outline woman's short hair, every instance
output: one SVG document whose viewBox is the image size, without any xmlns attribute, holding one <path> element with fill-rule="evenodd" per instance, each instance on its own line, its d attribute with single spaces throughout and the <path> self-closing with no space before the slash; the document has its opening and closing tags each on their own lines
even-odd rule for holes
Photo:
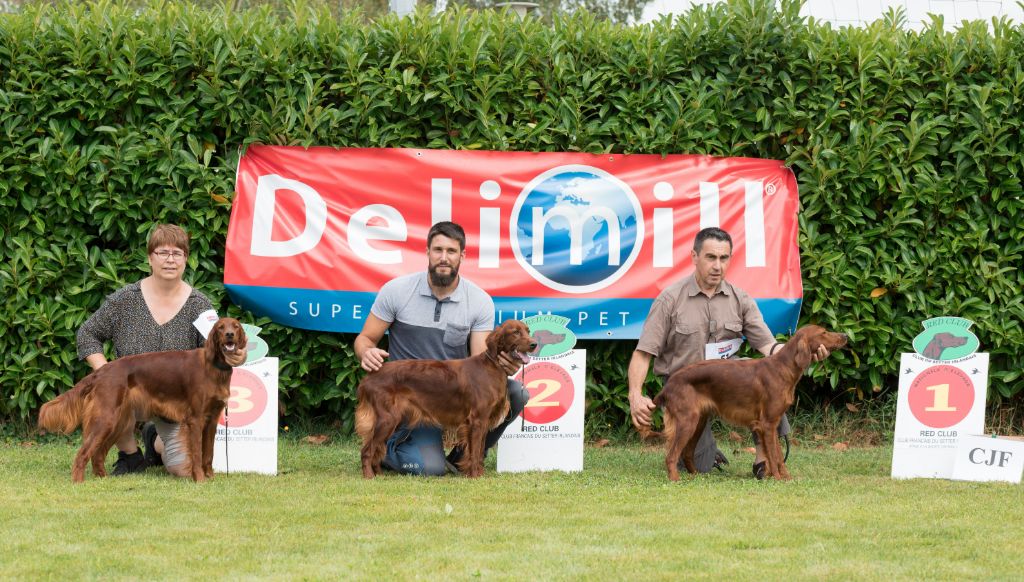
<svg viewBox="0 0 1024 582">
<path fill-rule="evenodd" d="M 163 246 L 173 246 L 183 251 L 187 257 L 189 253 L 189 236 L 181 227 L 171 224 L 158 224 L 151 232 L 148 240 L 147 249 L 147 254 L 152 254 L 157 249 Z"/>
</svg>

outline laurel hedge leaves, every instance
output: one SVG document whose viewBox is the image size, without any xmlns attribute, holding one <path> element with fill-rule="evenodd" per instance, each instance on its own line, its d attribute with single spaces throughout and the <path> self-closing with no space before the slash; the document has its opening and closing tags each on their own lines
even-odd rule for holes
<svg viewBox="0 0 1024 582">
<path fill-rule="evenodd" d="M 75 331 L 107 293 L 146 274 L 144 240 L 154 222 L 183 223 L 194 236 L 188 278 L 226 312 L 262 325 L 272 353 L 281 356 L 282 401 L 293 416 L 324 415 L 350 425 L 357 371 L 348 336 L 294 330 L 259 320 L 228 304 L 221 282 L 223 248 L 239 150 L 249 143 L 502 150 L 704 154 L 785 159 L 797 175 L 801 191 L 800 240 L 806 297 L 801 322 L 816 322 L 850 333 L 854 346 L 815 368 L 800 395 L 814 402 L 854 400 L 896 388 L 898 359 L 929 316 L 954 315 L 969 318 L 991 359 L 991 396 L 1012 397 L 1024 389 L 1020 368 L 1024 234 L 1021 196 L 1024 30 L 1007 22 L 967 23 L 952 33 L 938 20 L 921 32 L 903 31 L 898 13 L 864 28 L 839 30 L 799 18 L 797 3 L 749 0 L 695 9 L 687 17 L 636 27 L 617 26 L 582 14 L 555 18 L 551 25 L 489 11 L 452 10 L 440 16 L 386 17 L 367 23 L 356 14 L 336 20 L 327 8 L 305 3 L 240 12 L 168 2 L 138 6 L 107 2 L 40 5 L 0 17 L 0 287 L 1 418 L 30 417 L 39 404 L 71 386 L 87 369 L 75 359 Z M 626 425 L 625 370 L 633 342 L 590 342 L 589 417 L 592 428 Z"/>
</svg>

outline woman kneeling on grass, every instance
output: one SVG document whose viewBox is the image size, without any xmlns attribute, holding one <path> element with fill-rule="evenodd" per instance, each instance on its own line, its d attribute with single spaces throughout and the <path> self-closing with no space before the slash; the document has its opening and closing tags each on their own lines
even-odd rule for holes
<svg viewBox="0 0 1024 582">
<path fill-rule="evenodd" d="M 175 225 L 161 224 L 155 227 L 148 240 L 147 251 L 151 275 L 137 282 L 127 285 L 108 296 L 98 310 L 82 325 L 77 334 L 78 355 L 95 370 L 108 363 L 102 350 L 104 342 L 112 341 L 116 357 L 170 350 L 189 350 L 204 346 L 205 339 L 193 324 L 202 313 L 214 309 L 208 298 L 182 280 L 189 251 L 189 237 L 183 229 Z M 180 477 L 190 477 L 185 448 L 179 438 L 179 424 L 156 418 L 144 425 L 142 432 L 145 449 L 141 452 L 136 442 L 134 424 L 117 438 L 118 457 L 111 473 L 116 476 L 142 472 L 149 466 L 163 464 L 170 473 Z"/>
</svg>

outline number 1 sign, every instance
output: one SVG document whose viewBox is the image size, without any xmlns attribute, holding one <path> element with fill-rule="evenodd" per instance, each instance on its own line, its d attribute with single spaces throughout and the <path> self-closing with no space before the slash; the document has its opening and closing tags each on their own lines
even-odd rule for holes
<svg viewBox="0 0 1024 582">
<path fill-rule="evenodd" d="M 954 360 L 943 361 L 930 359 L 918 354 L 903 353 L 901 359 L 899 389 L 891 476 L 895 478 L 913 478 L 917 477 L 952 478 L 956 452 L 962 436 L 984 433 L 985 398 L 987 389 L 988 353 L 977 353 Z"/>
</svg>

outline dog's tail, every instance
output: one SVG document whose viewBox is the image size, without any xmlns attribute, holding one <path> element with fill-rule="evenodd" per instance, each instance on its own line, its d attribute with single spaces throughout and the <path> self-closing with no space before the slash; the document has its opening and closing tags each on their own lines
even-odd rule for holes
<svg viewBox="0 0 1024 582">
<path fill-rule="evenodd" d="M 356 433 L 365 440 L 371 433 L 376 421 L 376 416 L 372 406 L 366 400 L 361 398 L 355 412 L 355 429 Z"/>
<path fill-rule="evenodd" d="M 43 405 L 39 410 L 38 426 L 51 432 L 56 432 L 68 434 L 76 430 L 82 421 L 84 410 L 89 396 L 95 384 L 94 374 L 90 374 L 71 389 Z"/>
</svg>

